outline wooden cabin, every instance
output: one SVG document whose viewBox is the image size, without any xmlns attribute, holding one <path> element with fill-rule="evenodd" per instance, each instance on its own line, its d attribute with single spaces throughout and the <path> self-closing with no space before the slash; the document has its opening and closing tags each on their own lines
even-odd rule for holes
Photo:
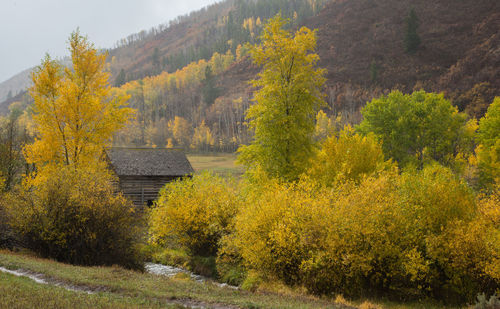
<svg viewBox="0 0 500 309">
<path fill-rule="evenodd" d="M 119 179 L 119 189 L 123 192 L 124 196 L 133 201 L 134 205 L 141 207 L 145 205 L 152 205 L 153 201 L 157 199 L 159 192 L 165 184 L 178 178 L 192 175 L 194 171 L 184 152 L 179 149 L 153 148 L 111 148 L 106 152 L 111 168 Z"/>
</svg>

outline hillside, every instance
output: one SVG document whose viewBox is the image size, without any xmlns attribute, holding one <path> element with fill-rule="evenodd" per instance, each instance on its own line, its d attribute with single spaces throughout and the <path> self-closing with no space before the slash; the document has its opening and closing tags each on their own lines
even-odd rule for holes
<svg viewBox="0 0 500 309">
<path fill-rule="evenodd" d="M 320 65 L 328 70 L 328 91 L 330 103 L 341 109 L 351 108 L 354 103 L 354 109 L 358 108 L 375 93 L 388 89 L 397 88 L 410 92 L 416 85 L 430 91 L 445 92 L 463 109 L 467 106 L 480 104 L 479 100 L 467 99 L 470 91 L 479 83 L 489 83 L 480 93 L 490 104 L 494 95 L 500 95 L 500 2 L 492 0 L 469 0 L 461 1 L 445 0 L 435 1 L 421 0 L 417 1 L 399 0 L 372 1 L 360 0 L 343 1 L 338 0 L 328 5 L 317 17 L 311 18 L 304 24 L 308 27 L 318 29 L 318 52 L 321 58 Z M 423 43 L 414 56 L 406 54 L 403 47 L 404 23 L 410 7 L 414 7 L 420 21 L 419 34 Z M 485 110 L 485 106 L 469 106 L 473 115 L 480 116 Z M 371 80 L 370 67 L 373 62 L 377 66 L 377 77 L 375 81 Z"/>
<path fill-rule="evenodd" d="M 388 0 L 381 1 L 359 0 L 226 0 L 147 31 L 130 35 L 108 51 L 113 84 L 121 86 L 119 90 L 131 95 L 130 104 L 140 112 L 136 122 L 117 141 L 122 144 L 165 146 L 170 141 L 175 146 L 192 146 L 196 134 L 206 144 L 196 146 L 201 150 L 234 151 L 239 144 L 249 141 L 244 123 L 244 112 L 251 103 L 252 90 L 247 81 L 254 78 L 258 70 L 245 55 L 244 43 L 257 43 L 264 20 L 280 11 L 286 17 L 290 17 L 294 29 L 303 25 L 317 30 L 318 40 L 317 52 L 321 58 L 320 66 L 328 69 L 326 91 L 328 106 L 325 110 L 330 115 L 342 114 L 345 121 L 357 123 L 360 119 L 359 109 L 374 97 L 393 89 L 399 89 L 406 92 L 422 88 L 428 91 L 443 92 L 461 109 L 476 117 L 482 116 L 494 97 L 500 94 L 500 2 L 493 0 L 432 1 Z M 415 10 L 419 23 L 418 33 L 422 43 L 415 54 L 406 54 L 404 48 L 405 20 L 411 8 Z M 182 136 L 173 134 L 175 116 L 186 126 Z M 206 67 L 212 68 L 207 76 Z M 5 109 L 0 102 L 0 112 Z M 0 83 L 0 91 L 6 87 Z"/>
<path fill-rule="evenodd" d="M 8 104 L 3 102 L 10 99 L 19 93 L 24 92 L 26 88 L 30 87 L 30 74 L 33 69 L 34 68 L 30 68 L 23 71 L 17 74 L 4 82 L 0 83 L 0 113 L 2 113 L 2 108 L 7 109 L 3 106 Z"/>
</svg>

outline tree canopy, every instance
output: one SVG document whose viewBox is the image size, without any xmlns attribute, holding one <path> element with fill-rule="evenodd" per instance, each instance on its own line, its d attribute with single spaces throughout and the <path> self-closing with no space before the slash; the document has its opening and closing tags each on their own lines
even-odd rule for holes
<svg viewBox="0 0 500 309">
<path fill-rule="evenodd" d="M 278 14 L 266 24 L 261 39 L 262 43 L 254 48 L 251 53 L 253 62 L 263 68 L 259 74 L 259 78 L 252 82 L 257 89 L 254 96 L 255 104 L 248 109 L 246 116 L 249 121 L 249 127 L 255 131 L 254 139 L 250 145 L 241 147 L 239 160 L 250 170 L 260 169 L 265 172 L 268 176 L 282 178 L 286 180 L 294 180 L 306 169 L 313 147 L 312 137 L 315 129 L 315 117 L 318 110 L 324 103 L 321 90 L 325 81 L 324 75 L 325 70 L 315 67 L 320 57 L 313 52 L 316 46 L 316 36 L 314 31 L 304 27 L 298 30 L 295 34 L 283 29 L 287 22 Z"/>
<path fill-rule="evenodd" d="M 25 147 L 24 152 L 27 162 L 42 165 L 49 163 L 69 165 L 92 164 L 102 153 L 104 147 L 109 144 L 114 133 L 123 126 L 132 115 L 132 110 L 124 107 L 128 98 L 124 96 L 111 96 L 109 84 L 109 73 L 104 72 L 106 54 L 100 54 L 89 40 L 77 31 L 72 33 L 69 40 L 72 64 L 71 68 L 65 68 L 47 55 L 40 66 L 32 74 L 33 85 L 29 91 L 34 100 L 34 120 L 37 136 L 34 143 Z"/>
<path fill-rule="evenodd" d="M 426 161 L 434 160 L 446 165 L 454 154 L 461 130 L 466 121 L 466 115 L 458 112 L 442 94 L 427 93 L 423 90 L 409 94 L 404 94 L 398 91 L 394 91 L 389 94 L 372 100 L 362 110 L 363 120 L 358 127 L 359 131 L 365 134 L 372 132 L 381 140 L 386 157 L 395 159 L 401 165 L 414 164 L 421 168 Z"/>
<path fill-rule="evenodd" d="M 479 128 L 477 136 L 477 141 L 479 145 L 476 150 L 478 159 L 480 187 L 487 188 L 495 185 L 493 184 L 500 185 L 500 97 L 496 97 L 492 104 L 490 105 L 486 114 L 479 122 Z"/>
</svg>

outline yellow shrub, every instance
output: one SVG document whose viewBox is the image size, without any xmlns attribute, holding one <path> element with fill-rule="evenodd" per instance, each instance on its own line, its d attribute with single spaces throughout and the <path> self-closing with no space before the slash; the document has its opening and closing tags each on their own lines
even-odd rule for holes
<svg viewBox="0 0 500 309">
<path fill-rule="evenodd" d="M 473 225 L 473 220 L 477 215 L 474 197 L 471 191 L 453 175 L 449 169 L 438 166 L 430 166 L 421 171 L 399 175 L 395 173 L 384 173 L 380 177 L 364 179 L 358 187 L 344 189 L 332 206 L 328 236 L 324 250 L 319 251 L 309 260 L 302 265 L 306 285 L 312 292 L 319 293 L 337 292 L 352 296 L 358 296 L 368 291 L 412 296 L 429 295 L 458 299 L 462 294 L 455 292 L 467 290 L 473 295 L 481 291 L 482 283 L 492 281 L 484 277 L 470 276 L 472 270 L 465 267 L 460 270 L 444 257 L 452 252 L 445 249 L 444 254 L 440 255 L 432 248 L 443 248 L 457 242 L 454 237 L 443 237 L 451 231 L 459 231 L 456 227 L 463 223 Z M 484 255 L 475 253 L 464 259 L 469 263 L 492 261 Z M 470 285 L 452 280 L 457 276 L 474 279 Z M 477 228 L 482 233 L 486 231 L 484 224 Z M 447 269 L 453 269 L 456 273 L 448 273 Z"/>
<path fill-rule="evenodd" d="M 318 250 L 324 242 L 326 228 L 329 223 L 322 218 L 328 217 L 328 207 L 329 195 L 316 193 L 313 185 L 305 181 L 298 184 L 281 184 L 277 182 L 271 181 L 266 184 L 267 188 L 262 188 L 248 193 L 244 204 L 235 221 L 235 232 L 232 242 L 243 259 L 246 267 L 250 269 L 257 270 L 266 277 L 274 277 L 292 285 L 300 283 L 300 267 L 303 261 L 307 259 L 313 251 Z"/>
<path fill-rule="evenodd" d="M 314 179 L 323 185 L 330 186 L 343 182 L 347 180 L 359 183 L 364 176 L 368 176 L 389 166 L 390 162 L 384 162 L 384 157 L 381 145 L 373 135 L 363 136 L 356 134 L 352 128 L 348 126 L 337 135 L 331 136 L 323 143 L 321 151 L 312 160 L 312 165 L 308 174 Z"/>
<path fill-rule="evenodd" d="M 385 173 L 377 178 L 368 178 L 362 181 L 359 186 L 345 185 L 340 189 L 341 193 L 330 205 L 331 211 L 328 216 L 323 219 L 327 225 L 327 236 L 324 249 L 318 251 L 302 264 L 302 271 L 304 278 L 304 283 L 311 292 L 318 294 L 341 293 L 348 296 L 359 296 L 364 290 L 384 286 L 388 281 L 401 258 L 402 253 L 398 245 L 401 241 L 401 219 L 397 215 L 397 173 Z"/>
<path fill-rule="evenodd" d="M 472 300 L 480 292 L 491 295 L 498 291 L 500 284 L 500 197 L 497 191 L 494 195 L 480 199 L 478 204 L 479 214 L 470 222 L 457 221 L 441 234 L 429 239 L 427 244 L 430 258 L 438 262 L 448 279 L 445 283 L 453 292 Z"/>
<path fill-rule="evenodd" d="M 111 176 L 104 169 L 76 169 L 71 166 L 47 166 L 39 171 L 35 187 L 29 188 L 18 188 L 7 196 L 3 203 L 6 208 L 10 218 L 10 224 L 15 232 L 19 235 L 24 245 L 43 256 L 74 264 L 93 265 L 106 265 L 119 264 L 126 267 L 137 268 L 143 268 L 138 245 L 140 240 L 139 217 L 134 215 L 132 204 L 122 196 L 115 194 Z"/>
<path fill-rule="evenodd" d="M 330 294 L 341 293 L 348 296 L 379 293 L 408 297 L 434 296 L 449 300 L 470 301 L 480 291 L 491 292 L 491 287 L 498 283 L 498 200 L 491 197 L 480 202 L 479 210 L 473 192 L 448 169 L 435 164 L 419 171 L 413 170 L 400 174 L 395 170 L 380 172 L 378 176 L 364 177 L 358 185 L 352 182 L 339 183 L 335 189 L 318 186 L 310 179 L 305 178 L 294 184 L 284 184 L 270 180 L 262 182 L 259 187 L 252 183 L 245 197 L 245 203 L 236 217 L 233 234 L 226 238 L 222 252 L 227 252 L 240 259 L 249 272 L 271 280 L 281 280 L 290 285 L 303 285 L 311 292 L 317 294 Z"/>
<path fill-rule="evenodd" d="M 194 255 L 214 255 L 217 251 L 219 239 L 227 233 L 238 208 L 238 198 L 235 186 L 231 181 L 221 177 L 205 173 L 193 177 L 169 183 L 162 189 L 158 201 L 150 213 L 149 223 L 150 227 L 151 241 L 162 245 L 169 241 L 175 241 Z"/>
<path fill-rule="evenodd" d="M 496 185 L 500 184 L 500 137 L 492 147 L 486 147 L 483 145 L 479 145 L 476 150 L 479 172 L 479 184 L 481 188 L 489 189 L 493 189 Z"/>
</svg>

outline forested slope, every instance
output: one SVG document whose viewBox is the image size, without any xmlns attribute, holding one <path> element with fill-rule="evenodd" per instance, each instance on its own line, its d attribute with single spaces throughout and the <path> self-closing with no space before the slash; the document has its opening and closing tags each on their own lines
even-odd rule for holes
<svg viewBox="0 0 500 309">
<path fill-rule="evenodd" d="M 252 91 L 248 81 L 254 78 L 259 69 L 250 62 L 247 43 L 252 44 L 258 43 L 260 31 L 266 19 L 279 12 L 291 19 L 290 28 L 305 26 L 317 30 L 318 41 L 317 52 L 321 58 L 320 66 L 327 69 L 326 99 L 328 106 L 325 110 L 330 117 L 341 113 L 345 122 L 360 122 L 359 110 L 369 100 L 392 89 L 398 89 L 407 92 L 417 89 L 445 93 L 459 109 L 467 111 L 471 117 L 481 117 L 494 97 L 500 94 L 500 2 L 493 0 L 416 0 L 385 0 L 381 1 L 361 0 L 227 0 L 146 31 L 131 35 L 119 41 L 108 53 L 109 69 L 118 92 L 125 92 L 131 96 L 130 105 L 139 111 L 136 121 L 115 141 L 122 145 L 179 146 L 201 150 L 234 151 L 239 144 L 247 142 L 249 137 L 244 121 L 245 111 L 251 103 Z M 418 20 L 417 33 L 421 42 L 414 53 L 406 53 L 404 43 L 408 14 L 413 9 Z M 7 111 L 6 104 L 0 104 L 0 111 Z"/>
</svg>

